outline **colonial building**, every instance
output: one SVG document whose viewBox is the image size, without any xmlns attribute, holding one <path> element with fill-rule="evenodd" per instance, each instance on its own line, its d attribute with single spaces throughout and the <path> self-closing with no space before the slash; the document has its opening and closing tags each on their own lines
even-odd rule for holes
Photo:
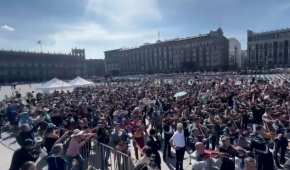
<svg viewBox="0 0 290 170">
<path fill-rule="evenodd" d="M 85 60 L 84 67 L 84 76 L 86 77 L 103 76 L 105 75 L 105 68 L 104 59 L 87 59 L 89 60 Z"/>
<path fill-rule="evenodd" d="M 226 70 L 228 66 L 229 40 L 225 37 L 224 37 L 222 29 L 220 28 L 215 31 L 211 31 L 207 34 L 201 35 L 194 37 L 181 38 L 165 41 L 157 41 L 156 43 L 148 44 L 148 43 L 136 48 L 124 49 L 120 49 L 105 51 L 105 68 L 107 73 L 124 75 L 129 74 L 159 73 L 177 72 L 184 71 L 194 71 L 217 70 Z"/>
<path fill-rule="evenodd" d="M 247 34 L 248 38 L 248 47 L 249 67 L 250 67 L 254 69 L 265 69 L 281 67 L 288 67 L 290 64 L 290 48 L 289 44 L 290 40 L 290 28 L 286 29 L 278 30 L 266 32 L 256 33 L 250 30 L 249 30 Z"/>
<path fill-rule="evenodd" d="M 241 59 L 241 45 L 239 41 L 237 39 L 233 38 L 229 38 L 229 61 L 228 59 L 229 65 L 229 69 L 233 70 L 240 69 L 241 67 L 242 62 Z"/>
<path fill-rule="evenodd" d="M 82 71 L 84 66 L 83 64 L 85 60 L 85 51 L 82 49 L 72 49 L 72 54 L 64 54 L 42 53 L 31 52 L 15 51 L 10 51 L 0 50 L 0 83 L 19 82 L 31 82 L 48 80 L 52 78 L 57 77 L 61 79 L 70 79 L 83 74 Z"/>
<path fill-rule="evenodd" d="M 241 50 L 241 58 L 242 64 L 241 65 L 242 69 L 244 69 L 248 68 L 249 61 L 248 60 L 247 50 Z"/>
</svg>

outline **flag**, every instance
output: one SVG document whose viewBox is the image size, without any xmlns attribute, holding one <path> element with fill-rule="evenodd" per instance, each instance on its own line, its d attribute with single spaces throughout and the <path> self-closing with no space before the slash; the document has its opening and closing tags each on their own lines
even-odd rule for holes
<svg viewBox="0 0 290 170">
<path fill-rule="evenodd" d="M 41 44 L 42 42 L 43 41 L 39 40 L 38 39 L 37 44 Z"/>
</svg>

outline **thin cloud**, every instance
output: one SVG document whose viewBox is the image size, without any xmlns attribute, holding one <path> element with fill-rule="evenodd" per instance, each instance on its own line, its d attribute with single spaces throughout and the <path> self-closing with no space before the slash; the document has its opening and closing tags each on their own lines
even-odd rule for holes
<svg viewBox="0 0 290 170">
<path fill-rule="evenodd" d="M 120 24 L 124 25 L 131 24 L 136 21 L 139 20 L 147 19 L 151 21 L 154 20 L 159 20 L 162 18 L 161 15 L 158 5 L 158 1 L 156 0 L 144 0 L 140 1 L 132 0 L 117 0 L 119 1 L 113 0 L 88 0 L 87 6 L 86 7 L 87 11 L 92 12 L 96 15 L 98 16 L 105 17 L 107 21 L 108 20 L 113 24 Z"/>
<path fill-rule="evenodd" d="M 55 43 L 47 48 L 53 49 L 58 48 L 67 49 L 71 47 L 75 47 L 86 48 L 86 53 L 90 56 L 87 56 L 91 58 L 96 55 L 99 58 L 103 58 L 105 50 L 110 50 L 115 48 L 126 47 L 131 47 L 135 46 L 140 45 L 145 42 L 151 42 L 154 40 L 156 31 L 150 30 L 137 30 L 139 31 L 129 30 L 124 32 L 113 30 L 108 30 L 104 27 L 100 25 L 93 22 L 85 22 L 81 23 L 77 23 L 65 26 L 63 29 L 57 32 L 50 35 L 49 39 Z"/>
<path fill-rule="evenodd" d="M 286 11 L 290 10 L 290 3 L 285 4 L 281 5 L 280 10 L 284 12 L 285 11 Z"/>
<path fill-rule="evenodd" d="M 15 27 L 14 29 L 13 27 L 6 24 L 2 25 L 1 28 L 0 26 L 1 30 L 12 32 L 15 31 Z"/>
</svg>

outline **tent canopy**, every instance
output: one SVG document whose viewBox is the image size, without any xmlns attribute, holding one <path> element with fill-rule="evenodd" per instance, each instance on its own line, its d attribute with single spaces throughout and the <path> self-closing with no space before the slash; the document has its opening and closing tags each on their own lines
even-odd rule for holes
<svg viewBox="0 0 290 170">
<path fill-rule="evenodd" d="M 84 79 L 78 76 L 79 77 L 77 77 L 69 82 L 70 85 L 74 87 L 81 87 L 90 86 L 94 86 L 94 83 L 90 81 Z"/>
<path fill-rule="evenodd" d="M 42 84 L 38 89 L 43 90 L 56 90 L 65 89 L 72 88 L 72 85 L 69 84 L 63 81 L 56 78 L 53 78 L 53 79 L 49 81 Z"/>
</svg>

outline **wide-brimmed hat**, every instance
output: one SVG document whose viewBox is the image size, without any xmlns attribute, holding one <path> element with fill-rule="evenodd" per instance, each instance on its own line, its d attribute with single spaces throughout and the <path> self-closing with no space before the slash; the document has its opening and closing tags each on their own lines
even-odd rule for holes
<svg viewBox="0 0 290 170">
<path fill-rule="evenodd" d="M 73 132 L 71 136 L 72 138 L 75 137 L 81 136 L 81 135 L 85 132 L 78 129 L 74 129 L 76 130 L 73 130 Z"/>
<path fill-rule="evenodd" d="M 51 110 L 50 109 L 46 107 L 45 108 L 44 106 L 43 111 L 47 112 Z"/>
</svg>

